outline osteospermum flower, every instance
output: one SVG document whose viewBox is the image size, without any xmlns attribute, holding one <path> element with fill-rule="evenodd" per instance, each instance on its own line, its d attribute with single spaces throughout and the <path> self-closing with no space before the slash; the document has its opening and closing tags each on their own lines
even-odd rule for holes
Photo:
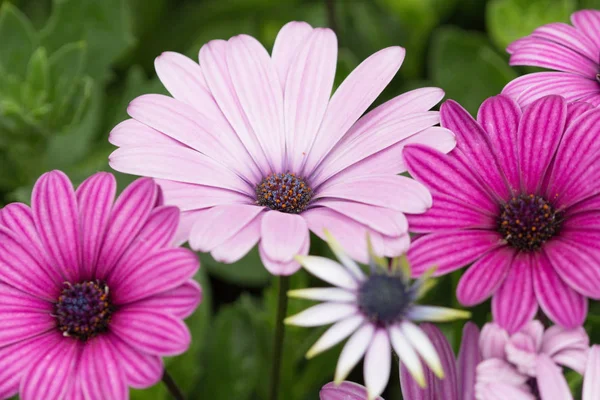
<svg viewBox="0 0 600 400">
<path fill-rule="evenodd" d="M 571 21 L 573 26 L 563 23 L 551 23 L 535 29 L 531 35 L 517 40 L 508 46 L 507 51 L 511 54 L 510 65 L 521 65 L 547 68 L 556 71 L 531 73 L 518 78 L 512 81 L 504 88 L 502 93 L 511 97 L 522 105 L 526 105 L 544 96 L 552 94 L 562 95 L 568 100 L 580 100 L 588 102 L 596 106 L 600 104 L 600 11 L 594 10 L 582 10 L 571 14 Z"/>
<path fill-rule="evenodd" d="M 456 361 L 450 344 L 444 335 L 434 324 L 422 324 L 421 328 L 430 339 L 440 359 L 445 375 L 443 379 L 437 378 L 429 368 L 425 368 L 425 380 L 428 385 L 424 388 L 418 385 L 408 370 L 401 366 L 400 375 L 402 394 L 404 400 L 427 400 L 432 399 L 455 400 L 474 400 L 475 368 L 481 360 L 479 348 L 479 330 L 474 324 L 469 322 L 464 326 L 460 352 Z M 360 385 L 345 381 L 338 385 L 332 382 L 324 386 L 320 392 L 320 400 L 363 400 L 367 398 L 367 389 Z"/>
<path fill-rule="evenodd" d="M 459 318 L 469 318 L 469 312 L 440 307 L 417 305 L 416 301 L 431 287 L 431 281 L 425 276 L 411 284 L 409 265 L 397 258 L 388 267 L 388 262 L 371 253 L 370 263 L 371 274 L 367 275 L 342 249 L 339 244 L 328 235 L 331 248 L 343 266 L 329 259 L 315 256 L 297 256 L 298 261 L 308 272 L 338 287 L 330 288 L 301 289 L 289 292 L 289 296 L 324 302 L 286 319 L 287 324 L 309 327 L 333 324 L 308 351 L 307 358 L 314 357 L 350 336 L 341 353 L 335 373 L 335 383 L 340 384 L 364 355 L 364 378 L 369 400 L 379 396 L 385 388 L 390 377 L 392 348 L 396 351 L 401 361 L 420 386 L 425 387 L 426 381 L 419 355 L 436 375 L 442 379 L 444 373 L 440 359 L 427 335 L 413 322 L 418 321 L 446 321 Z"/>
<path fill-rule="evenodd" d="M 587 361 L 589 341 L 587 334 L 583 328 L 565 329 L 559 326 L 553 326 L 545 330 L 538 320 L 530 322 L 518 332 L 511 335 L 494 323 L 487 323 L 482 330 L 480 338 L 480 345 L 483 361 L 477 366 L 475 390 L 476 400 L 496 400 L 500 399 L 523 400 L 568 400 L 572 397 L 560 366 L 565 366 L 581 374 L 586 370 L 590 371 L 589 375 L 598 374 L 598 370 L 591 372 L 597 366 L 594 360 Z M 599 384 L 586 383 L 587 391 L 598 390 Z"/>
<path fill-rule="evenodd" d="M 176 205 L 183 211 L 180 238 L 188 240 L 193 249 L 211 253 L 216 260 L 229 263 L 241 259 L 258 241 L 261 259 L 268 270 L 275 274 L 288 275 L 300 268 L 293 256 L 309 252 L 309 230 L 320 236 L 325 226 L 335 234 L 351 256 L 364 262 L 368 261 L 364 234 L 369 231 L 376 253 L 394 257 L 405 251 L 409 243 L 405 213 L 422 213 L 431 205 L 431 196 L 421 184 L 397 174 L 406 171 L 399 152 L 406 143 L 424 143 L 447 153 L 454 145 L 453 134 L 434 125 L 440 120 L 437 112 L 428 110 L 443 98 L 442 90 L 435 88 L 418 89 L 401 95 L 360 117 L 388 84 L 401 66 L 406 51 L 400 47 L 386 48 L 369 57 L 352 72 L 331 97 L 337 59 L 337 41 L 333 31 L 293 21 L 279 31 L 271 57 L 258 40 L 246 35 L 208 42 L 199 52 L 200 64 L 176 53 L 164 53 L 156 59 L 155 66 L 160 79 L 173 96 L 143 95 L 132 101 L 127 110 L 131 118 L 112 129 L 110 142 L 120 147 L 110 157 L 110 166 L 119 171 L 158 178 L 166 203 Z"/>
<path fill-rule="evenodd" d="M 407 256 L 416 275 L 424 273 L 430 265 L 438 265 L 437 274 L 445 274 L 470 264 L 457 286 L 457 297 L 464 306 L 478 304 L 492 296 L 492 312 L 495 320 L 512 333 L 517 331 L 536 315 L 538 305 L 555 323 L 568 327 L 576 327 L 582 324 L 587 314 L 587 298 L 600 299 L 600 232 L 597 222 L 600 187 L 597 164 L 600 129 L 600 111 L 585 103 L 567 103 L 561 96 L 550 96 L 537 100 L 523 110 L 508 97 L 501 95 L 486 100 L 480 107 L 476 122 L 457 102 L 447 101 L 441 108 L 442 125 L 457 134 L 457 147 L 449 156 L 421 145 L 407 146 L 403 154 L 412 176 L 421 181 L 432 191 L 434 206 L 424 215 L 410 217 L 412 231 L 424 234 L 412 244 Z"/>
<path fill-rule="evenodd" d="M 179 211 L 174 207 L 157 205 L 157 186 L 147 177 L 130 184 L 113 204 L 116 187 L 115 178 L 109 173 L 99 173 L 89 178 L 75 191 L 66 175 L 57 170 L 43 175 L 34 186 L 31 208 L 21 203 L 9 204 L 0 211 L 0 356 L 0 398 L 8 398 L 18 393 L 22 400 L 83 399 L 128 399 L 128 386 L 145 389 L 159 381 L 163 373 L 162 356 L 181 354 L 190 346 L 190 334 L 182 319 L 191 314 L 201 299 L 201 288 L 191 278 L 199 267 L 195 254 L 187 249 L 173 248 L 172 243 L 179 219 Z"/>
</svg>

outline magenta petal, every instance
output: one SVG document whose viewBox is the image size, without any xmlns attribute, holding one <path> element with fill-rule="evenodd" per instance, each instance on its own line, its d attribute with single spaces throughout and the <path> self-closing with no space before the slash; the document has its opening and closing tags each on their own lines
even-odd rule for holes
<svg viewBox="0 0 600 400">
<path fill-rule="evenodd" d="M 37 230 L 53 267 L 63 275 L 66 280 L 77 281 L 80 275 L 80 232 L 78 207 L 73 187 L 69 179 L 62 171 L 51 171 L 41 176 L 36 183 L 32 193 L 32 209 Z"/>
<path fill-rule="evenodd" d="M 532 253 L 518 253 L 515 257 L 511 266 L 510 270 L 503 283 L 493 296 L 492 301 L 492 311 L 495 321 L 499 324 L 511 334 L 520 330 L 525 324 L 531 320 L 537 311 L 538 306 L 533 286 L 533 274 L 532 269 L 536 268 L 537 264 Z M 515 301 L 516 297 L 520 301 Z"/>
<path fill-rule="evenodd" d="M 116 353 L 127 381 L 127 385 L 139 389 L 147 388 L 159 382 L 163 374 L 164 366 L 162 359 L 157 356 L 153 356 L 145 354 L 135 349 L 124 342 L 115 335 L 110 335 L 110 341 Z"/>
<path fill-rule="evenodd" d="M 53 301 L 57 298 L 60 291 L 62 281 L 58 272 L 44 263 L 45 259 L 39 259 L 39 252 L 32 246 L 28 246 L 20 241 L 17 235 L 0 226 L 0 280 L 18 289 L 37 297 Z"/>
<path fill-rule="evenodd" d="M 190 279 L 185 283 L 173 289 L 168 290 L 143 299 L 132 304 L 135 308 L 159 309 L 163 312 L 170 313 L 178 318 L 186 318 L 194 312 L 202 300 L 202 287 L 195 281 Z"/>
<path fill-rule="evenodd" d="M 416 239 L 407 254 L 414 275 L 418 276 L 433 267 L 437 267 L 435 273 L 437 275 L 442 275 L 465 266 L 479 258 L 487 252 L 497 247 L 503 245 L 497 232 L 488 231 L 470 230 L 464 231 L 447 231 L 425 235 Z"/>
<path fill-rule="evenodd" d="M 517 104 L 507 96 L 502 95 L 498 95 L 487 99 L 483 102 L 478 111 L 477 119 L 488 135 L 491 146 L 494 149 L 497 156 L 497 162 L 500 166 L 512 190 L 515 191 L 519 190 L 520 182 L 517 154 L 517 132 L 521 115 L 521 110 Z"/>
<path fill-rule="evenodd" d="M 46 314 L 50 314 L 53 312 L 54 302 L 44 300 L 17 289 L 9 285 L 0 282 L 0 308 L 5 312 L 36 312 Z"/>
<path fill-rule="evenodd" d="M 437 400 L 436 395 L 434 376 L 428 368 L 424 368 L 425 370 L 426 387 L 422 388 L 415 380 L 406 367 L 402 364 L 400 364 L 399 370 L 400 376 L 400 384 L 403 398 L 411 400 Z"/>
<path fill-rule="evenodd" d="M 461 344 L 457 361 L 458 383 L 458 393 L 462 394 L 461 400 L 475 400 L 476 367 L 480 363 L 482 359 L 479 347 L 479 330 L 475 324 L 471 322 L 467 322 L 464 326 Z"/>
<path fill-rule="evenodd" d="M 592 60 L 597 60 L 597 45 L 580 30 L 572 26 L 565 23 L 550 23 L 537 28 L 533 31 L 532 36 L 555 42 L 565 47 L 570 48 Z"/>
<path fill-rule="evenodd" d="M 171 315 L 159 312 L 147 310 L 133 306 L 128 306 L 119 310 L 113 316 L 111 323 L 111 328 L 118 337 L 131 346 L 140 351 L 151 355 L 172 356 L 180 354 L 186 351 L 190 345 L 191 339 L 190 333 L 186 325 L 179 319 Z"/>
<path fill-rule="evenodd" d="M 582 101 L 576 102 L 571 102 L 567 104 L 567 116 L 566 127 L 568 128 L 575 120 L 588 111 L 594 109 L 593 105 Z M 565 139 L 567 137 L 563 138 L 563 144 Z"/>
<path fill-rule="evenodd" d="M 0 347 L 12 344 L 25 339 L 36 336 L 48 331 L 56 328 L 56 319 L 49 314 L 36 311 L 28 311 L 22 310 L 16 311 L 8 309 L 4 306 L 0 306 L 0 317 L 3 322 L 3 327 L 0 331 Z"/>
<path fill-rule="evenodd" d="M 536 264 L 533 269 L 533 284 L 536 296 L 542 309 L 549 318 L 554 322 L 568 328 L 573 328 L 582 325 L 587 315 L 588 303 L 586 298 L 569 287 L 557 274 L 554 270 L 545 254 L 541 254 L 537 256 Z"/>
<path fill-rule="evenodd" d="M 11 203 L 0 209 L 0 226 L 3 226 L 14 233 L 19 239 L 22 244 L 32 246 L 38 255 L 36 257 L 41 261 L 47 257 L 36 228 L 32 211 L 28 206 L 22 203 Z M 56 278 L 61 279 L 57 272 L 55 272 Z"/>
<path fill-rule="evenodd" d="M 363 400 L 367 399 L 367 391 L 365 387 L 352 382 L 345 381 L 338 385 L 332 382 L 324 385 L 319 394 L 320 396 L 320 400 Z M 373 400 L 384 400 L 378 396 L 378 397 Z"/>
<path fill-rule="evenodd" d="M 446 195 L 493 214 L 497 214 L 497 203 L 485 191 L 472 171 L 454 157 L 449 156 L 423 145 L 409 145 L 404 148 L 403 157 L 411 175 L 430 189 L 434 196 L 438 194 Z M 462 188 L 457 192 L 456 187 Z"/>
<path fill-rule="evenodd" d="M 121 194 L 117 200 L 112 211 L 109 223 L 101 250 L 98 259 L 96 272 L 96 276 L 100 279 L 104 279 L 108 273 L 112 270 L 116 263 L 127 249 L 145 224 L 155 204 L 157 193 L 157 186 L 150 178 L 140 178 L 135 181 L 126 188 Z"/>
<path fill-rule="evenodd" d="M 83 279 L 90 279 L 95 269 L 97 260 L 108 224 L 116 190 L 116 181 L 113 175 L 105 172 L 100 172 L 85 180 L 78 188 L 76 192 L 80 215 L 80 228 L 83 233 L 81 236 L 81 253 L 82 257 L 81 268 L 81 272 Z"/>
<path fill-rule="evenodd" d="M 457 138 L 457 144 L 456 149 L 452 152 L 453 157 L 461 161 L 464 165 L 468 165 L 477 176 L 481 178 L 481 183 L 490 188 L 493 193 L 498 197 L 502 199 L 506 198 L 511 195 L 508 187 L 496 161 L 496 157 L 491 147 L 491 144 L 484 129 L 474 120 L 468 112 L 455 101 L 449 100 L 441 106 L 441 125 L 455 133 Z"/>
<path fill-rule="evenodd" d="M 441 380 L 435 379 L 436 392 L 438 397 L 442 397 L 446 400 L 459 400 L 459 396 L 457 374 L 455 358 L 453 351 L 447 339 L 441 331 L 435 325 L 426 323 L 419 326 L 426 333 L 436 350 L 441 362 L 445 377 Z M 429 369 L 428 374 L 434 375 Z"/>
<path fill-rule="evenodd" d="M 481 303 L 491 296 L 502 283 L 510 268 L 513 258 L 515 254 L 515 250 L 507 246 L 503 246 L 487 253 L 473 264 L 460 279 L 457 289 L 457 298 L 464 306 L 472 306 Z"/>
<path fill-rule="evenodd" d="M 128 391 L 122 366 L 123 361 L 120 356 L 109 337 L 103 335 L 88 341 L 83 349 L 79 365 L 79 369 L 82 389 L 85 399 L 100 400 L 107 399 L 121 400 L 128 399 Z"/>
<path fill-rule="evenodd" d="M 53 332 L 48 333 L 24 340 L 22 340 L 10 346 L 0 347 L 0 398 L 7 399 L 17 394 L 22 376 L 45 349 L 56 340 L 64 340 Z"/>
<path fill-rule="evenodd" d="M 521 188 L 526 194 L 537 193 L 548 167 L 553 159 L 564 132 L 567 113 L 566 101 L 560 96 L 547 96 L 533 103 L 525 109 L 518 130 L 518 156 L 520 169 L 522 176 Z"/>
<path fill-rule="evenodd" d="M 571 16 L 571 21 L 576 28 L 580 31 L 596 45 L 596 48 L 600 48 L 600 16 L 597 10 L 579 10 L 581 11 L 574 12 Z"/>
<path fill-rule="evenodd" d="M 261 223 L 261 240 L 259 244 L 260 250 L 265 254 L 268 259 L 278 262 L 288 262 L 292 261 L 295 255 L 299 254 L 301 248 L 309 239 L 309 232 L 306 221 L 301 215 L 284 213 L 277 211 L 268 211 L 263 217 Z"/>
<path fill-rule="evenodd" d="M 82 347 L 81 343 L 75 339 L 59 337 L 60 333 L 58 331 L 54 334 L 58 337 L 50 347 L 45 348 L 38 354 L 39 358 L 33 362 L 31 366 L 24 375 L 20 385 L 20 398 L 24 400 L 57 400 L 62 399 L 64 394 L 67 393 L 74 380 L 76 371 L 75 370 L 77 359 Z"/>
<path fill-rule="evenodd" d="M 169 248 L 148 254 L 146 258 L 132 262 L 136 264 L 124 265 L 108 278 L 108 285 L 111 289 L 113 303 L 119 305 L 130 303 L 179 286 L 184 283 L 196 273 L 199 267 L 199 262 L 195 253 L 185 248 Z"/>
</svg>

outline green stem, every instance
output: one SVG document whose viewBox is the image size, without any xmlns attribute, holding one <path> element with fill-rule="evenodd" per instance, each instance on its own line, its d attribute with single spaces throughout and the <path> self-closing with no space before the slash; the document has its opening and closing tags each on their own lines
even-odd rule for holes
<svg viewBox="0 0 600 400">
<path fill-rule="evenodd" d="M 173 399 L 178 400 L 185 400 L 185 398 L 181 390 L 167 371 L 165 368 L 162 379 Z"/>
<path fill-rule="evenodd" d="M 273 345 L 271 378 L 271 382 L 269 400 L 278 400 L 280 378 L 280 372 L 282 359 L 284 336 L 284 325 L 283 321 L 287 311 L 287 293 L 289 285 L 289 277 L 285 276 L 279 276 L 278 301 L 274 340 Z"/>
</svg>

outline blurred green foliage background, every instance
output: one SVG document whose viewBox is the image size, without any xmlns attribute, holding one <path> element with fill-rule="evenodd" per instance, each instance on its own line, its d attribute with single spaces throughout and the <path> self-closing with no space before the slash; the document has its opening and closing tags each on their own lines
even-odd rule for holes
<svg viewBox="0 0 600 400">
<path fill-rule="evenodd" d="M 600 8 L 599 0 L 175 0 L 0 0 L 0 205 L 15 201 L 28 202 L 32 185 L 40 174 L 53 168 L 65 171 L 77 183 L 98 170 L 108 170 L 107 157 L 113 149 L 106 139 L 112 127 L 125 118 L 127 103 L 141 93 L 165 93 L 153 70 L 153 59 L 165 50 L 181 52 L 196 60 L 201 45 L 212 39 L 226 39 L 241 32 L 256 36 L 269 50 L 280 27 L 290 20 L 304 20 L 315 26 L 329 26 L 336 31 L 340 45 L 337 84 L 366 57 L 385 46 L 399 45 L 408 49 L 403 67 L 377 103 L 384 101 L 404 91 L 424 86 L 438 86 L 474 114 L 484 98 L 498 93 L 507 82 L 528 70 L 510 68 L 504 48 L 513 40 L 530 33 L 536 26 L 555 21 L 568 22 L 570 13 L 581 8 Z M 276 304 L 276 286 L 261 265 L 257 253 L 253 252 L 235 265 L 222 265 L 202 254 L 203 269 L 198 278 L 204 286 L 204 302 L 196 314 L 187 320 L 195 338 L 189 353 L 167 361 L 169 371 L 191 399 L 263 400 L 267 397 L 270 355 Z M 341 345 L 307 363 L 303 354 L 324 330 L 287 328 L 281 394 L 283 400 L 317 400 L 319 387 L 331 380 Z M 454 293 L 461 271 L 440 280 L 438 290 L 431 292 L 428 302 L 458 307 Z M 169 398 L 161 383 L 152 389 L 132 392 L 133 400 Z M 593 304 L 587 327 L 596 343 L 600 342 L 600 318 Z M 456 348 L 459 342 L 462 323 L 442 326 Z M 389 400 L 401 398 L 396 371 L 384 397 Z M 318 284 L 301 271 L 292 278 L 292 288 Z M 489 319 L 489 303 L 474 309 L 474 319 L 479 325 Z M 325 246 L 313 237 L 312 253 L 328 254 Z M 308 306 L 305 302 L 291 300 L 289 315 Z M 357 368 L 349 379 L 362 383 L 361 370 Z M 133 178 L 117 174 L 121 188 Z M 573 375 L 571 382 L 576 387 L 580 380 Z"/>
</svg>

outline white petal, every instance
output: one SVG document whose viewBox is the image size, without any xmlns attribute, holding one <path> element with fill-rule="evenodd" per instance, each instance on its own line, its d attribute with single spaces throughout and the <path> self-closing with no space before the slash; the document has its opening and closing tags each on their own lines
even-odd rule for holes
<svg viewBox="0 0 600 400">
<path fill-rule="evenodd" d="M 331 326 L 317 341 L 308 351 L 306 355 L 307 358 L 311 358 L 334 346 L 352 334 L 364 321 L 364 317 L 361 315 L 355 315 L 340 321 Z"/>
<path fill-rule="evenodd" d="M 357 299 L 357 295 L 353 292 L 344 289 L 336 288 L 308 288 L 304 289 L 292 290 L 287 293 L 289 297 L 298 298 L 321 301 L 342 302 L 355 302 Z"/>
<path fill-rule="evenodd" d="M 327 239 L 327 243 L 328 243 L 336 258 L 351 272 L 354 277 L 360 281 L 364 281 L 366 278 L 363 272 L 359 266 L 343 249 L 343 248 L 337 239 L 326 229 L 324 233 Z"/>
<path fill-rule="evenodd" d="M 386 330 L 380 328 L 375 334 L 368 350 L 365 356 L 364 371 L 364 378 L 368 393 L 368 399 L 371 400 L 380 395 L 384 390 L 388 383 L 391 369 L 391 349 L 390 342 Z"/>
<path fill-rule="evenodd" d="M 444 322 L 456 320 L 457 319 L 466 319 L 470 318 L 471 314 L 470 312 L 463 310 L 458 310 L 449 308 L 432 306 L 422 306 L 416 305 L 407 313 L 407 319 L 414 321 Z"/>
<path fill-rule="evenodd" d="M 600 346 L 594 344 L 589 350 L 584 379 L 583 387 L 582 400 L 592 400 L 600 398 Z"/>
<path fill-rule="evenodd" d="M 313 275 L 329 283 L 339 287 L 350 289 L 358 289 L 358 283 L 348 271 L 339 264 L 332 260 L 323 257 L 311 256 L 299 256 L 295 258 L 305 269 Z"/>
<path fill-rule="evenodd" d="M 389 328 L 390 339 L 394 349 L 401 361 L 410 373 L 416 382 L 422 387 L 426 386 L 424 371 L 419 358 L 416 352 L 397 324 Z"/>
<path fill-rule="evenodd" d="M 402 331 L 413 347 L 433 372 L 441 379 L 444 377 L 444 373 L 440 359 L 435 348 L 428 337 L 419 327 L 412 323 L 404 320 L 400 327 Z"/>
<path fill-rule="evenodd" d="M 285 323 L 298 326 L 310 327 L 331 324 L 359 312 L 356 306 L 351 304 L 337 303 L 322 303 L 309 308 L 295 315 L 285 319 Z"/>
<path fill-rule="evenodd" d="M 347 342 L 341 352 L 336 368 L 334 381 L 339 384 L 343 381 L 354 367 L 364 355 L 368 348 L 374 333 L 375 329 L 372 324 L 365 324 L 355 332 Z"/>
</svg>

